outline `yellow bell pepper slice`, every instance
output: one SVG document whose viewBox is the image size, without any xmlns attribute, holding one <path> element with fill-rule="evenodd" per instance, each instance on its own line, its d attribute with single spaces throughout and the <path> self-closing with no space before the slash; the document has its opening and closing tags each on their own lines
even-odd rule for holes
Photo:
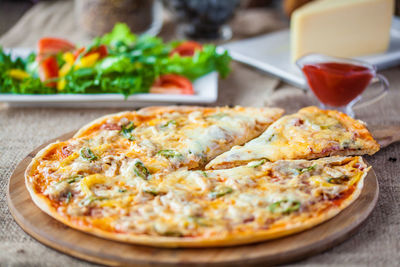
<svg viewBox="0 0 400 267">
<path fill-rule="evenodd" d="M 72 65 L 74 64 L 75 60 L 75 59 L 74 55 L 70 52 L 65 52 L 62 57 L 63 57 L 64 61 L 69 64 Z"/>
<path fill-rule="evenodd" d="M 85 196 L 89 196 L 93 195 L 93 193 L 91 189 L 92 186 L 96 184 L 100 184 L 104 183 L 109 179 L 105 176 L 100 174 L 93 174 L 88 176 L 87 176 L 83 179 L 80 181 L 80 185 L 82 193 L 84 193 Z"/>
<path fill-rule="evenodd" d="M 60 79 L 57 83 L 57 89 L 58 91 L 62 91 L 66 86 L 66 80 L 64 79 Z"/>
<path fill-rule="evenodd" d="M 31 76 L 26 72 L 20 69 L 11 69 L 10 71 L 9 69 L 8 75 L 13 78 L 18 80 L 22 80 Z"/>
<path fill-rule="evenodd" d="M 63 59 L 65 60 L 65 64 L 60 68 L 59 72 L 59 76 L 62 77 L 66 76 L 73 66 L 75 61 L 74 55 L 70 52 L 67 52 L 63 54 Z M 64 86 L 65 88 L 65 85 Z"/>
<path fill-rule="evenodd" d="M 100 58 L 100 54 L 98 53 L 93 53 L 91 54 L 81 58 L 80 60 L 76 65 L 77 68 L 81 68 L 90 67 L 94 65 L 98 60 Z"/>
<path fill-rule="evenodd" d="M 72 65 L 68 63 L 65 63 L 61 68 L 59 71 L 59 76 L 62 77 L 66 76 L 71 69 L 72 67 Z"/>
</svg>

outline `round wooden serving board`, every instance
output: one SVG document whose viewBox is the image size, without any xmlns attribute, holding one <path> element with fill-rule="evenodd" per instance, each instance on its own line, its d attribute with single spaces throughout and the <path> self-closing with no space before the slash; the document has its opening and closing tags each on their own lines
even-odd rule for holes
<svg viewBox="0 0 400 267">
<path fill-rule="evenodd" d="M 155 266 L 187 266 L 196 265 L 219 266 L 235 266 L 255 264 L 274 265 L 297 260 L 325 250 L 339 243 L 349 237 L 371 213 L 377 201 L 379 190 L 377 179 L 373 170 L 371 169 L 365 180 L 363 191 L 357 200 L 350 206 L 333 218 L 309 230 L 297 234 L 274 240 L 254 244 L 223 248 L 177 249 L 156 248 L 122 243 L 101 238 L 75 230 L 57 221 L 43 212 L 33 203 L 25 186 L 24 171 L 37 152 L 47 144 L 46 143 L 32 152 L 19 163 L 9 181 L 8 190 L 8 205 L 13 216 L 22 229 L 35 238 L 46 245 L 67 254 L 96 263 L 112 265 Z M 57 138 L 57 140 L 65 140 L 73 136 L 73 132 Z"/>
</svg>

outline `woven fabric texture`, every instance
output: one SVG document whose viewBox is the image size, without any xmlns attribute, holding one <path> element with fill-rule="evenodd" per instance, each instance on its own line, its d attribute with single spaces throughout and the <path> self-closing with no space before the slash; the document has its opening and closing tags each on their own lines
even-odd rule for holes
<svg viewBox="0 0 400 267">
<path fill-rule="evenodd" d="M 13 219 L 8 209 L 6 200 L 7 182 L 18 162 L 39 145 L 51 139 L 78 128 L 99 116 L 120 111 L 119 109 L 87 109 L 83 107 L 79 109 L 11 108 L 0 102 L 0 266 L 88 266 L 92 264 L 60 253 L 43 245 L 25 233 Z M 385 266 L 398 266 L 400 257 L 400 142 L 383 149 L 372 157 L 365 157 L 373 167 L 379 179 L 380 194 L 377 206 L 370 216 L 356 234 L 341 244 L 325 252 L 292 264 L 294 265 L 321 266 L 354 265 Z M 284 108 L 288 114 L 302 107 L 316 103 L 312 96 L 300 90 L 281 82 L 277 79 L 234 62 L 232 74 L 225 80 L 221 80 L 217 105 L 276 106 Z M 66 23 L 74 20 L 72 2 L 68 1 L 40 3 L 28 12 L 10 31 L 0 38 L 0 45 L 7 47 L 33 47 L 40 36 L 67 36 L 70 40 L 82 43 L 86 40 L 73 23 Z M 366 108 L 356 110 L 357 117 L 367 122 L 371 130 L 378 129 L 393 125 L 400 125 L 400 67 L 381 72 L 387 76 L 391 84 L 390 92 L 383 100 Z M 276 27 L 270 26 L 275 20 L 271 12 L 265 11 L 264 16 L 258 11 L 253 15 L 246 14 L 237 23 L 238 29 L 245 29 L 243 23 L 258 23 L 255 34 L 265 31 L 269 31 L 282 27 L 285 23 L 277 22 Z M 170 37 L 170 27 L 166 24 L 161 35 Z M 395 162 L 388 158 L 398 158 Z"/>
</svg>

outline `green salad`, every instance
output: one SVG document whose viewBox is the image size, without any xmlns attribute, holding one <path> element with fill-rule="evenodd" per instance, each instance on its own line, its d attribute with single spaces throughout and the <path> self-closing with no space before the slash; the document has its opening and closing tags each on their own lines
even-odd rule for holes
<svg viewBox="0 0 400 267">
<path fill-rule="evenodd" d="M 192 82 L 198 78 L 216 70 L 222 78 L 226 77 L 230 71 L 229 66 L 231 59 L 227 52 L 218 53 L 214 45 L 207 44 L 203 45 L 192 41 L 174 41 L 166 43 L 160 38 L 144 35 L 138 36 L 132 33 L 126 24 L 116 24 L 111 32 L 93 40 L 91 44 L 85 47 L 79 47 L 65 40 L 56 38 L 44 38 L 38 41 L 38 53 L 32 53 L 26 58 L 13 58 L 0 47 L 0 93 L 25 94 L 85 94 L 118 93 L 127 96 L 137 93 L 161 93 L 194 94 Z"/>
</svg>

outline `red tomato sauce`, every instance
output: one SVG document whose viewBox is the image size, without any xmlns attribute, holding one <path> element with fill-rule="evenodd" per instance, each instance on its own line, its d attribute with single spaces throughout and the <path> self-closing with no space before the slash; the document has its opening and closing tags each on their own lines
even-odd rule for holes
<svg viewBox="0 0 400 267">
<path fill-rule="evenodd" d="M 370 82 L 373 77 L 373 74 L 371 70 L 362 66 L 344 63 L 328 62 L 326 63 L 306 64 L 302 69 L 307 79 L 307 81 L 311 89 L 319 100 L 324 104 L 336 107 L 345 106 L 363 92 Z"/>
</svg>

